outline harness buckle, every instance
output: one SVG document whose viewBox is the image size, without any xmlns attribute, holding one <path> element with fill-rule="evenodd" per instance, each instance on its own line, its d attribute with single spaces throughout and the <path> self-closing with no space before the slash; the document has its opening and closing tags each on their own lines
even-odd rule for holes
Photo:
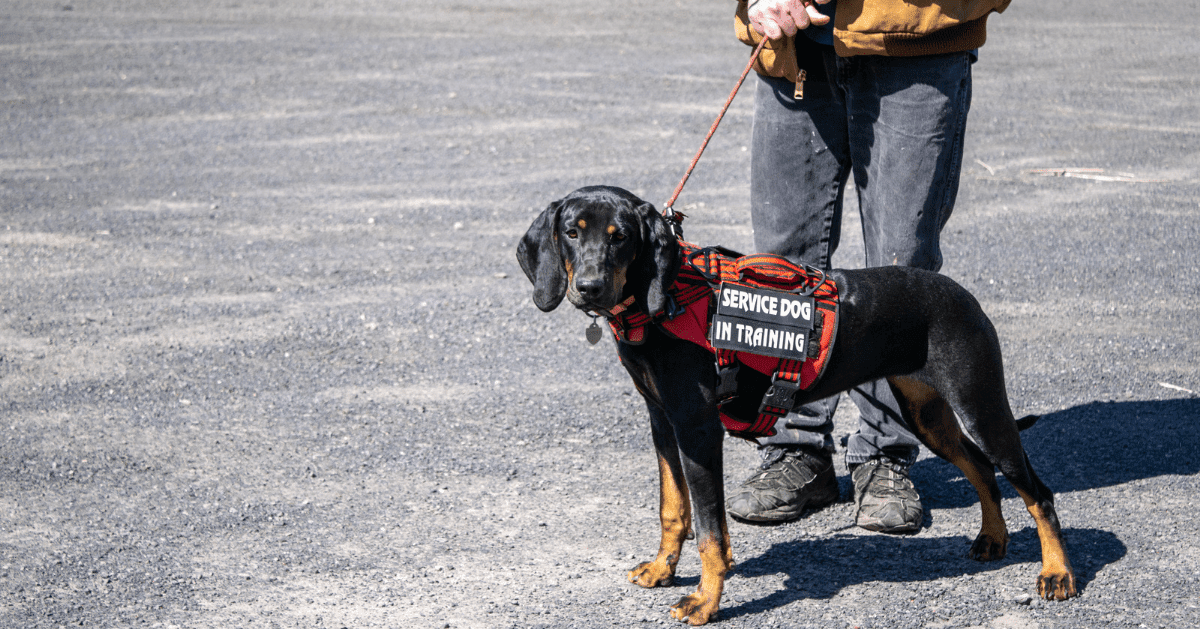
<svg viewBox="0 0 1200 629">
<path fill-rule="evenodd" d="M 722 404 L 730 400 L 736 396 L 737 390 L 737 385 L 736 378 L 740 367 L 737 363 L 726 367 L 717 366 L 717 384 L 715 388 L 715 393 L 718 400 L 718 404 Z"/>
<path fill-rule="evenodd" d="M 699 275 L 711 284 L 718 284 L 721 280 L 721 276 L 719 268 L 712 270 L 715 265 L 711 258 L 711 254 L 715 253 L 719 253 L 715 247 L 705 247 L 694 251 L 688 255 L 685 261 Z M 696 262 L 697 257 L 704 257 L 706 269 L 701 269 Z"/>
<path fill-rule="evenodd" d="M 781 417 L 788 414 L 794 406 L 795 395 L 800 389 L 800 384 L 786 379 L 780 379 L 777 373 L 772 376 L 772 383 L 765 393 L 759 409 L 760 413 Z"/>
<path fill-rule="evenodd" d="M 686 308 L 679 306 L 677 299 L 673 293 L 667 293 L 667 302 L 665 312 L 666 319 L 672 319 L 686 312 Z"/>
<path fill-rule="evenodd" d="M 812 296 L 825 282 L 827 278 L 825 271 L 819 268 L 804 263 L 803 267 L 808 277 L 803 285 L 792 291 L 794 293 L 805 297 Z M 815 282 L 810 282 L 814 274 L 818 277 Z"/>
</svg>

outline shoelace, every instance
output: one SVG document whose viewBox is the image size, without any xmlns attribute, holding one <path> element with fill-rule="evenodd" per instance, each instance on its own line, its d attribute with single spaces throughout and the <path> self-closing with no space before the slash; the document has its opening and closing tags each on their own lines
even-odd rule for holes
<svg viewBox="0 0 1200 629">
<path fill-rule="evenodd" d="M 876 485 L 873 493 L 883 495 L 901 495 L 908 492 L 907 488 L 901 488 L 897 486 L 897 482 L 904 477 L 902 471 L 896 469 L 897 465 L 889 461 L 883 460 L 875 460 L 865 464 L 874 466 L 870 472 L 872 480 L 878 479 L 886 482 L 878 485 L 868 480 L 866 486 Z"/>
<path fill-rule="evenodd" d="M 786 456 L 786 451 L 781 448 L 768 448 L 761 451 L 761 455 L 760 470 L 766 470 L 780 461 Z"/>
</svg>

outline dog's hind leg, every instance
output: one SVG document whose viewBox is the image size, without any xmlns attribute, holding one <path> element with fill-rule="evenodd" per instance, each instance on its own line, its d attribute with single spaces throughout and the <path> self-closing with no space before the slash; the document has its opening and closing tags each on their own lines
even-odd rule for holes
<svg viewBox="0 0 1200 629">
<path fill-rule="evenodd" d="M 658 554 L 654 560 L 636 565 L 627 575 L 629 581 L 643 587 L 671 586 L 684 541 L 689 533 L 691 526 L 691 504 L 674 432 L 661 410 L 649 404 L 653 441 L 656 449 L 659 472 L 660 490 L 660 500 L 659 509 L 661 532 Z"/>
<path fill-rule="evenodd" d="M 1009 537 L 1000 504 L 1000 492 L 992 464 L 963 434 L 948 403 L 929 385 L 911 378 L 892 376 L 889 380 L 905 419 L 915 434 L 931 451 L 960 469 L 979 495 L 981 510 L 981 529 L 970 550 L 971 558 L 982 561 L 996 560 L 1005 557 Z"/>
<path fill-rule="evenodd" d="M 962 405 L 963 426 L 987 457 L 1004 475 L 1021 497 L 1028 511 L 1035 521 L 1042 552 L 1042 569 L 1037 582 L 1038 594 L 1046 600 L 1063 600 L 1077 595 L 1076 582 L 1055 508 L 1053 494 L 1035 473 L 1022 446 L 1017 426 L 1005 399 L 987 405 L 966 400 Z"/>
<path fill-rule="evenodd" d="M 1074 572 L 1066 552 L 1065 544 L 1054 505 L 1053 495 L 1038 478 L 1029 463 L 1023 451 L 1024 466 L 1033 487 L 1038 489 L 1033 493 L 1014 482 L 1014 486 L 1024 501 L 1036 524 L 1042 551 L 1043 567 L 1037 583 L 1039 595 L 1045 599 L 1062 600 L 1077 595 L 1077 590 Z M 1006 478 L 1012 479 L 1006 472 Z"/>
<path fill-rule="evenodd" d="M 962 428 L 971 440 L 961 438 L 962 448 L 973 459 L 986 464 L 986 471 L 994 487 L 993 466 L 999 469 L 1020 495 L 1036 524 L 1042 552 L 1042 569 L 1037 582 L 1039 595 L 1047 599 L 1062 600 L 1076 595 L 1076 583 L 1055 509 L 1053 494 L 1033 471 L 1021 442 L 1018 423 L 1014 420 L 1004 386 L 998 343 L 992 334 L 976 337 L 983 342 L 970 351 L 976 359 L 966 362 L 930 361 L 938 365 L 963 365 L 952 374 L 942 373 L 939 380 L 946 384 L 941 389 L 946 399 L 958 414 Z M 951 424 L 958 425 L 953 414 L 947 410 L 942 425 L 947 433 Z"/>
</svg>

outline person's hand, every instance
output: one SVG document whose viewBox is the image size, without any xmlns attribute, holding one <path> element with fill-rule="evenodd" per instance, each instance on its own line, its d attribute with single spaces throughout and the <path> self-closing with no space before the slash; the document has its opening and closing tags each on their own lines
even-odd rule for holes
<svg viewBox="0 0 1200 629">
<path fill-rule="evenodd" d="M 756 31 L 772 40 L 779 39 L 785 35 L 790 36 L 795 35 L 798 30 L 807 28 L 810 24 L 823 25 L 829 22 L 829 16 L 821 14 L 813 3 L 800 0 L 756 0 L 751 2 L 748 12 L 750 23 Z M 814 0 L 820 4 L 826 4 L 830 0 Z"/>
</svg>

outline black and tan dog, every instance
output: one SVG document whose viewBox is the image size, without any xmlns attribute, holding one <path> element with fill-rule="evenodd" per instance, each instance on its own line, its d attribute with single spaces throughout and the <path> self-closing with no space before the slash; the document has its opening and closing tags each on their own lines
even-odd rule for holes
<svg viewBox="0 0 1200 629">
<path fill-rule="evenodd" d="M 998 467 L 1022 497 L 1037 526 L 1044 563 L 1036 585 L 1041 597 L 1060 600 L 1076 595 L 1075 578 L 1064 545 L 1051 491 L 1037 478 L 1024 451 L 1006 394 L 1000 348 L 994 328 L 968 291 L 940 274 L 911 268 L 891 267 L 829 272 L 841 296 L 837 342 L 822 378 L 809 390 L 798 392 L 797 404 L 826 397 L 878 378 L 888 378 L 910 430 L 932 451 L 962 469 L 981 499 L 982 527 L 969 552 L 974 559 L 993 560 L 1004 557 L 1009 539 L 994 471 Z M 714 356 L 700 346 L 668 335 L 651 324 L 641 345 L 618 342 L 619 356 L 647 404 L 659 464 L 661 539 L 657 557 L 630 570 L 628 580 L 646 588 L 671 584 L 685 537 L 694 529 L 702 564 L 699 588 L 672 607 L 670 615 L 695 625 L 706 623 L 716 615 L 725 577 L 732 563 L 724 505 L 722 465 L 722 429 L 716 404 Z M 534 302 L 543 311 L 553 310 L 565 296 L 577 308 L 603 314 L 633 295 L 636 307 L 656 316 L 667 306 L 666 294 L 680 268 L 680 246 L 656 208 L 623 189 L 597 186 L 581 189 L 550 205 L 534 222 L 518 246 L 518 260 L 534 286 Z"/>
</svg>

